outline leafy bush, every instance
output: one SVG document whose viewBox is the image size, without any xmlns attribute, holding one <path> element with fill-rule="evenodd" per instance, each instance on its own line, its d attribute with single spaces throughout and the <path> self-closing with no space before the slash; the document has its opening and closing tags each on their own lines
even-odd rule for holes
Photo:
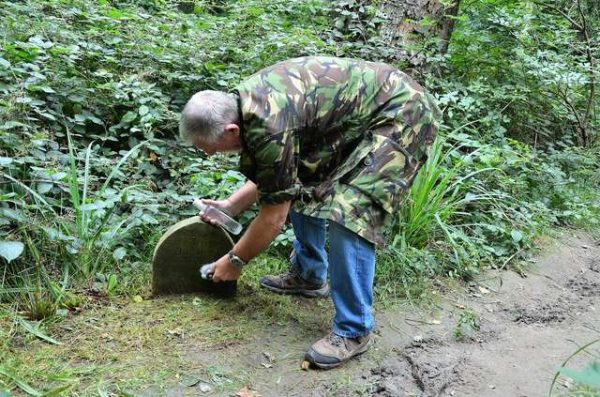
<svg viewBox="0 0 600 397">
<path fill-rule="evenodd" d="M 49 280 L 60 279 L 63 291 L 74 277 L 91 282 L 98 277 L 119 272 L 133 276 L 130 268 L 147 273 L 153 246 L 162 230 L 182 217 L 194 213 L 190 204 L 193 196 L 225 196 L 242 183 L 242 175 L 235 171 L 222 171 L 226 167 L 234 169 L 235 159 L 224 156 L 209 160 L 175 142 L 177 112 L 192 93 L 201 89 L 229 89 L 245 75 L 277 60 L 317 52 L 325 46 L 314 33 L 313 24 L 319 22 L 326 7 L 318 1 L 273 1 L 268 4 L 257 1 L 229 3 L 222 14 L 200 7 L 195 14 L 184 14 L 168 2 L 103 2 L 49 0 L 42 2 L 1 2 L 2 44 L 0 48 L 0 107 L 0 164 L 3 174 L 0 201 L 0 237 L 10 256 L 21 256 L 9 264 L 1 282 L 4 299 L 32 289 L 49 289 Z M 314 19 L 298 18 L 308 14 L 314 15 Z M 57 301 L 64 294 L 49 297 Z M 40 301 L 31 295 L 31 302 Z"/>
<path fill-rule="evenodd" d="M 161 232 L 175 221 L 194 213 L 190 203 L 193 196 L 224 197 L 239 186 L 244 178 L 235 170 L 236 157 L 220 156 L 207 159 L 176 141 L 177 114 L 191 93 L 201 89 L 228 89 L 260 68 L 283 59 L 310 54 L 327 54 L 392 61 L 393 51 L 377 33 L 385 22 L 374 4 L 351 1 L 250 0 L 197 2 L 183 14 L 177 4 L 160 0 L 128 1 L 47 0 L 39 2 L 0 2 L 0 167 L 2 171 L 0 198 L 0 254 L 9 260 L 1 280 L 0 300 L 11 300 L 25 295 L 31 303 L 51 301 L 50 308 L 63 306 L 73 279 L 87 289 L 104 280 L 105 292 L 142 290 L 152 249 Z M 467 278 L 485 264 L 500 267 L 525 254 L 535 235 L 551 224 L 594 223 L 598 218 L 598 152 L 575 148 L 581 137 L 576 116 L 585 110 L 592 69 L 586 66 L 581 46 L 566 48 L 575 35 L 557 14 L 544 19 L 549 10 L 481 0 L 461 13 L 448 55 L 427 54 L 439 75 L 429 74 L 428 82 L 444 111 L 446 127 L 424 172 L 420 175 L 404 208 L 389 232 L 391 244 L 380 256 L 386 265 L 377 267 L 381 287 L 395 289 L 392 281 L 400 279 L 406 292 L 421 278 L 441 273 Z M 291 239 L 289 230 L 276 240 L 274 254 L 284 254 Z M 589 119 L 589 131 L 597 127 L 597 120 Z M 252 212 L 244 215 L 242 222 L 250 221 Z"/>
</svg>

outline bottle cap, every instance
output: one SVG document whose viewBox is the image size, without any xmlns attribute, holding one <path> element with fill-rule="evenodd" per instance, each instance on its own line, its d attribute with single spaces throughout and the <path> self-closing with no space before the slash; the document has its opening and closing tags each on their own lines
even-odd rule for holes
<svg viewBox="0 0 600 397">
<path fill-rule="evenodd" d="M 193 205 L 201 212 L 203 212 L 207 209 L 207 205 L 202 202 L 201 199 L 196 199 L 193 201 Z"/>
</svg>

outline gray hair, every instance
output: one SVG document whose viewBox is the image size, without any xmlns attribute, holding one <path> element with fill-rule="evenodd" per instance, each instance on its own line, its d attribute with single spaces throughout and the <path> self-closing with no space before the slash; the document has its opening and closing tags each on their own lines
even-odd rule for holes
<svg viewBox="0 0 600 397">
<path fill-rule="evenodd" d="M 214 143 L 219 140 L 222 135 L 225 125 L 238 122 L 238 105 L 234 96 L 225 92 L 205 90 L 198 92 L 191 97 L 186 104 L 182 112 L 179 127 L 180 136 L 185 142 L 192 143 L 198 138 L 207 143 Z"/>
</svg>

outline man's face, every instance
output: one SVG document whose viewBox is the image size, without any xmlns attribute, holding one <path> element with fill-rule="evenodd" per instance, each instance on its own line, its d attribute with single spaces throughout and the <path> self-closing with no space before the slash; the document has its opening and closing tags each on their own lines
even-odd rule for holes
<svg viewBox="0 0 600 397">
<path fill-rule="evenodd" d="M 241 148 L 241 143 L 239 135 L 239 128 L 236 124 L 231 124 L 226 126 L 223 134 L 220 139 L 213 143 L 209 143 L 205 142 L 200 139 L 196 139 L 193 144 L 197 148 L 209 155 L 211 155 L 217 152 L 239 152 Z"/>
<path fill-rule="evenodd" d="M 214 143 L 207 143 L 198 139 L 194 141 L 194 146 L 208 155 L 211 155 L 219 151 L 219 141 L 218 141 Z"/>
</svg>

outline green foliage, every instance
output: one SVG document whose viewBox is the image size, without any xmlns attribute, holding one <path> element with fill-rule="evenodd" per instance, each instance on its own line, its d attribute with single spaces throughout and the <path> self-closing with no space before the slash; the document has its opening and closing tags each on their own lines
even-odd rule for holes
<svg viewBox="0 0 600 397">
<path fill-rule="evenodd" d="M 139 302 L 148 291 L 151 253 L 159 237 L 172 223 L 196 213 L 191 204 L 193 197 L 224 198 L 243 184 L 245 178 L 235 170 L 237 157 L 224 155 L 207 158 L 176 140 L 178 113 L 191 93 L 203 89 L 229 90 L 244 77 L 279 60 L 311 54 L 325 54 L 394 62 L 395 49 L 379 33 L 387 22 L 377 3 L 360 0 L 209 0 L 190 2 L 155 0 L 46 0 L 42 1 L 0 1 L 0 320 L 0 345 L 3 355 L 15 334 L 43 343 L 59 342 L 46 334 L 47 325 L 86 308 L 89 295 L 105 300 L 124 293 Z M 462 2 L 448 54 L 437 54 L 436 37 L 429 37 L 409 50 L 424 60 L 425 69 L 409 71 L 434 93 L 444 113 L 444 128 L 402 208 L 388 229 L 389 243 L 378 255 L 376 286 L 380 296 L 423 297 L 429 279 L 444 275 L 466 279 L 488 266 L 504 268 L 526 258 L 537 236 L 553 225 L 584 226 L 597 229 L 600 218 L 600 173 L 598 72 L 600 13 L 592 0 L 577 0 L 578 8 L 565 1 L 538 0 L 527 2 L 488 0 Z M 293 232 L 288 228 L 243 276 L 241 282 L 252 297 L 242 309 L 250 312 L 261 305 L 263 316 L 279 321 L 298 320 L 298 312 L 272 297 L 262 297 L 251 282 L 262 272 L 278 273 L 286 268 Z M 18 370 L 21 363 L 9 354 L 1 357 L 0 395 L 18 390 L 35 395 L 68 393 L 71 384 L 60 379 L 81 379 L 107 370 L 92 366 L 80 369 L 55 368 L 32 378 Z M 463 338 L 479 328 L 478 316 L 466 308 L 459 317 L 454 337 Z M 585 383 L 596 370 L 593 366 L 586 372 L 561 372 Z M 434 29 L 437 22 L 426 18 L 414 23 Z M 92 393 L 108 395 L 100 378 Z M 246 225 L 256 212 L 242 214 L 240 221 Z M 205 333 L 214 337 L 213 324 Z"/>
<path fill-rule="evenodd" d="M 575 28 L 581 24 L 586 15 L 579 15 L 574 7 L 543 0 L 532 2 L 502 2 L 494 0 L 479 0 L 472 6 L 463 6 L 453 35 L 449 53 L 446 59 L 449 77 L 447 81 L 439 80 L 442 105 L 448 105 L 449 120 L 462 124 L 468 121 L 479 120 L 477 124 L 487 128 L 486 135 L 499 140 L 508 136 L 537 145 L 549 146 L 582 144 L 589 146 L 597 139 L 599 98 L 594 93 L 599 71 L 593 65 L 598 56 L 598 35 L 592 34 L 600 23 L 587 14 L 586 26 L 589 38 Z M 577 3 L 589 3 L 582 0 Z"/>
<path fill-rule="evenodd" d="M 196 1 L 191 9 L 163 0 L 131 1 L 44 0 L 0 3 L 0 254 L 3 268 L 0 290 L 1 302 L 20 301 L 34 319 L 81 307 L 83 301 L 70 291 L 73 286 L 105 295 L 143 293 L 148 284 L 149 263 L 155 243 L 170 224 L 195 212 L 190 204 L 194 197 L 224 198 L 245 181 L 235 169 L 238 158 L 224 155 L 207 158 L 176 141 L 177 114 L 191 93 L 201 89 L 231 89 L 239 80 L 278 60 L 310 54 L 327 54 L 393 62 L 394 51 L 378 33 L 386 21 L 376 2 L 303 0 Z M 424 279 L 440 274 L 468 278 L 485 266 L 504 267 L 526 256 L 535 236 L 551 225 L 597 225 L 600 214 L 598 195 L 598 148 L 580 148 L 587 133 L 589 147 L 597 134 L 597 100 L 591 90 L 598 71 L 589 64 L 589 57 L 597 58 L 597 34 L 585 41 L 561 11 L 563 5 L 540 1 L 529 4 L 480 0 L 471 2 L 459 15 L 448 54 L 424 53 L 431 69 L 425 82 L 435 93 L 444 112 L 444 130 L 389 232 L 390 244 L 380 253 L 377 280 L 379 292 L 418 297 L 425 287 Z M 286 257 L 293 236 L 289 229 L 274 241 L 270 256 Z M 598 14 L 590 11 L 585 16 L 590 33 L 598 32 Z M 566 15 L 576 23 L 584 17 L 569 9 Z M 256 212 L 250 211 L 239 219 L 246 225 Z M 433 38 L 427 38 L 422 51 L 431 51 Z M 435 25 L 435 21 L 425 19 L 419 24 Z"/>
<path fill-rule="evenodd" d="M 200 89 L 229 89 L 243 77 L 276 60 L 320 51 L 325 46 L 315 34 L 314 23 L 322 23 L 326 7 L 319 1 L 272 1 L 267 5 L 258 1 L 230 2 L 218 13 L 206 2 L 191 15 L 183 14 L 169 2 L 101 2 L 52 0 L 41 2 L 1 2 L 0 13 L 2 21 L 0 55 L 0 165 L 3 174 L 0 201 L 0 237 L 3 256 L 7 261 L 0 292 L 2 299 L 15 300 L 24 291 L 30 294 L 25 301 L 36 318 L 45 318 L 57 308 L 73 280 L 93 280 L 98 273 L 108 275 L 100 291 L 111 294 L 140 281 L 139 272 L 146 273 L 153 246 L 161 232 L 181 217 L 192 215 L 191 198 L 225 196 L 243 183 L 243 177 L 232 169 L 236 159 L 221 157 L 208 160 L 174 142 L 178 111 L 190 94 Z M 30 290 L 52 291 L 51 281 L 60 279 L 59 293 L 38 299 Z M 246 222 L 253 216 L 249 212 L 241 221 Z M 49 310 L 40 310 L 45 301 Z M 298 18 L 313 14 L 313 19 Z"/>
<path fill-rule="evenodd" d="M 427 53 L 427 64 L 440 75 L 428 74 L 428 84 L 435 91 L 444 114 L 443 143 L 438 141 L 390 231 L 394 251 L 411 251 L 410 255 L 396 255 L 401 266 L 413 268 L 415 274 L 426 267 L 428 273 L 441 273 L 468 278 L 482 266 L 504 267 L 526 257 L 535 237 L 551 225 L 576 225 L 597 229 L 600 218 L 598 148 L 592 145 L 598 134 L 600 97 L 594 94 L 598 71 L 593 65 L 599 57 L 597 35 L 586 34 L 596 32 L 600 23 L 595 13 L 578 13 L 576 8 L 553 2 L 501 2 L 494 0 L 477 0 L 461 6 L 448 54 Z M 428 268 L 429 256 L 437 258 L 438 265 Z M 585 6 L 592 3 L 581 0 L 577 3 Z"/>
<path fill-rule="evenodd" d="M 480 322 L 479 318 L 476 313 L 469 309 L 464 309 L 460 314 L 459 318 L 453 332 L 453 335 L 456 340 L 462 340 L 471 335 L 476 331 L 480 330 Z"/>
<path fill-rule="evenodd" d="M 394 51 L 381 37 L 379 30 L 386 21 L 380 14 L 377 3 L 361 0 L 341 0 L 332 2 L 330 13 L 332 29 L 322 35 L 328 42 L 335 45 L 335 56 L 360 58 L 375 61 L 384 61 L 392 59 Z"/>
<path fill-rule="evenodd" d="M 560 395 L 573 396 L 584 396 L 595 397 L 599 395 L 600 391 L 600 363 L 597 352 L 594 352 L 591 348 L 599 342 L 600 340 L 595 340 L 580 347 L 565 360 L 557 371 L 550 385 L 549 396 L 558 395 L 555 393 L 555 386 L 560 376 L 565 376 L 572 379 L 576 383 L 575 387 L 571 389 L 565 394 Z M 591 360 L 584 370 L 577 370 L 566 366 L 572 359 L 585 353 Z"/>
</svg>

